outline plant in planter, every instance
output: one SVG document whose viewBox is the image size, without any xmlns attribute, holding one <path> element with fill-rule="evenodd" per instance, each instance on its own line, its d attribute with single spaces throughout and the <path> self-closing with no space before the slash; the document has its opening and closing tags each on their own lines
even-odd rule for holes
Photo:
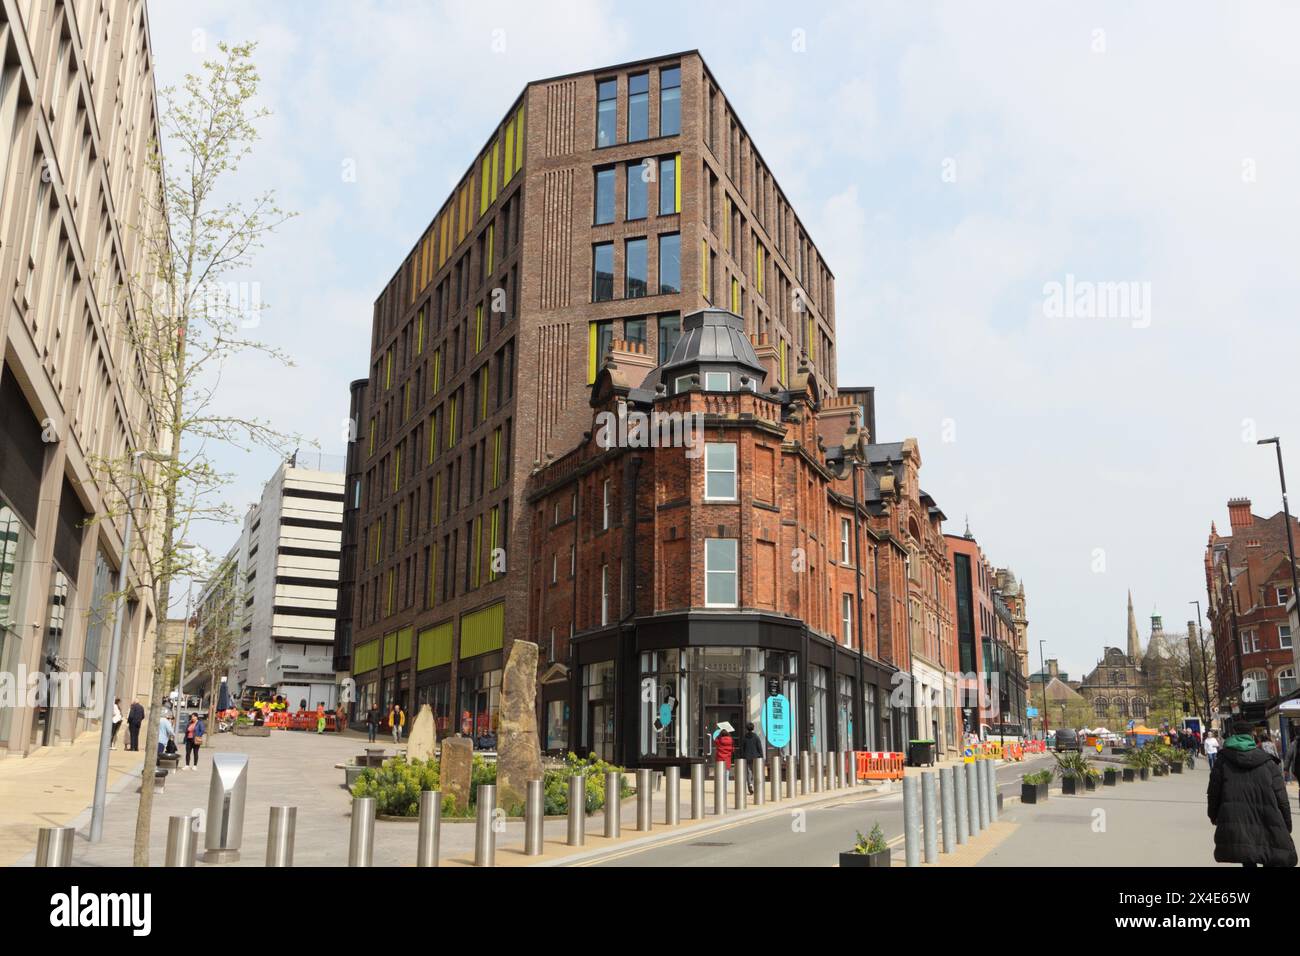
<svg viewBox="0 0 1300 956">
<path fill-rule="evenodd" d="M 839 853 L 840 867 L 889 867 L 891 863 L 891 853 L 880 825 L 877 821 L 868 836 L 864 837 L 859 830 L 856 834 L 856 840 L 852 850 Z"/>
<path fill-rule="evenodd" d="M 1021 799 L 1022 803 L 1031 804 L 1046 801 L 1049 795 L 1049 785 L 1053 775 L 1053 771 L 1049 769 L 1039 771 L 1023 775 Z"/>
<path fill-rule="evenodd" d="M 1057 765 L 1057 772 L 1061 778 L 1063 795 L 1073 795 L 1077 793 L 1081 786 L 1086 786 L 1086 782 L 1093 771 L 1089 760 L 1082 752 L 1068 752 L 1054 755 Z M 1095 789 L 1095 785 L 1091 789 Z"/>
<path fill-rule="evenodd" d="M 1116 786 L 1119 781 L 1119 772 L 1114 768 L 1106 768 L 1103 772 L 1103 786 Z"/>
<path fill-rule="evenodd" d="M 1090 791 L 1096 791 L 1102 778 L 1102 772 L 1095 768 L 1090 766 L 1085 777 L 1083 778 L 1085 790 Z"/>
<path fill-rule="evenodd" d="M 1147 780 L 1152 759 L 1152 753 L 1148 751 L 1146 747 L 1135 748 L 1129 750 L 1125 755 L 1124 781 L 1131 781 L 1138 779 Z"/>
</svg>

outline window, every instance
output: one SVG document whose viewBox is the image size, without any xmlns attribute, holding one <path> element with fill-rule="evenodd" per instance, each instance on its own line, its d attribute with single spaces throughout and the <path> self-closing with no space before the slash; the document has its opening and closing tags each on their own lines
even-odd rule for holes
<svg viewBox="0 0 1300 956">
<path fill-rule="evenodd" d="M 625 218 L 630 221 L 647 218 L 648 212 L 648 182 L 653 181 L 654 160 L 647 159 L 642 163 L 625 166 L 626 178 L 626 211 Z"/>
<path fill-rule="evenodd" d="M 551 583 L 553 584 L 557 583 L 558 575 L 558 553 L 553 552 L 552 568 L 551 573 Z"/>
<path fill-rule="evenodd" d="M 680 247 L 680 235 L 677 233 L 661 234 L 658 238 L 659 282 L 659 294 L 674 294 L 681 292 Z"/>
<path fill-rule="evenodd" d="M 570 566 L 569 575 L 572 579 L 576 574 L 576 545 L 570 545 Z"/>
<path fill-rule="evenodd" d="M 625 327 L 624 338 L 627 342 L 634 342 L 645 346 L 647 330 L 646 319 L 641 318 L 637 319 L 629 319 L 624 322 Z"/>
<path fill-rule="evenodd" d="M 658 362 L 662 365 L 670 358 L 681 333 L 681 320 L 679 314 L 659 315 L 658 322 Z"/>
<path fill-rule="evenodd" d="M 628 76 L 628 141 L 633 142 L 648 139 L 649 83 L 649 73 L 641 73 Z"/>
<path fill-rule="evenodd" d="M 601 572 L 601 599 L 600 622 L 603 627 L 609 623 L 609 619 L 608 615 L 609 611 L 608 570 L 608 565 L 602 565 Z"/>
<path fill-rule="evenodd" d="M 614 248 L 612 243 L 601 243 L 593 246 L 593 301 L 608 301 L 613 299 L 614 278 Z"/>
<path fill-rule="evenodd" d="M 1281 586 L 1276 588 L 1276 604 L 1285 607 L 1290 599 L 1290 587 Z"/>
<path fill-rule="evenodd" d="M 705 605 L 711 607 L 736 607 L 738 603 L 738 576 L 737 543 L 736 539 L 721 539 L 711 538 L 705 540 Z"/>
<path fill-rule="evenodd" d="M 1259 639 L 1256 631 L 1248 630 L 1241 633 L 1242 653 L 1249 653 L 1258 652 L 1260 648 Z"/>
<path fill-rule="evenodd" d="M 842 593 L 842 629 L 843 640 L 846 645 L 852 644 L 852 628 L 853 624 L 852 611 L 852 596 L 848 593 Z"/>
<path fill-rule="evenodd" d="M 1291 649 L 1293 645 L 1290 625 L 1286 624 L 1278 624 L 1278 630 L 1281 649 Z"/>
<path fill-rule="evenodd" d="M 737 497 L 737 446 L 733 443 L 705 443 L 705 501 L 734 501 Z"/>
<path fill-rule="evenodd" d="M 1277 673 L 1279 695 L 1285 695 L 1295 691 L 1298 685 L 1296 671 L 1294 668 L 1286 668 Z M 1291 741 L 1291 746 L 1296 746 L 1300 744 L 1295 741 Z"/>
<path fill-rule="evenodd" d="M 602 530 L 607 530 L 610 526 L 611 488 L 611 483 L 610 479 L 604 479 L 602 487 Z"/>
<path fill-rule="evenodd" d="M 648 264 L 647 257 L 647 240 L 644 238 L 628 239 L 625 246 L 625 298 L 633 298 L 644 297 L 647 293 Z"/>
<path fill-rule="evenodd" d="M 1242 690 L 1242 702 L 1260 702 L 1268 699 L 1268 680 L 1266 672 L 1262 670 L 1250 670 L 1243 675 Z"/>
<path fill-rule="evenodd" d="M 617 108 L 617 82 L 614 78 L 597 82 L 597 148 L 611 146 L 616 142 Z"/>
<path fill-rule="evenodd" d="M 851 550 L 852 522 L 847 518 L 841 518 L 840 526 L 841 536 L 841 564 L 848 565 L 852 563 Z"/>
<path fill-rule="evenodd" d="M 679 65 L 660 70 L 660 136 L 676 135 L 680 133 L 680 97 L 681 71 Z"/>
<path fill-rule="evenodd" d="M 730 372 L 706 372 L 704 379 L 704 387 L 706 391 L 730 391 Z"/>
<path fill-rule="evenodd" d="M 680 191 L 678 173 L 680 155 L 662 157 L 659 162 L 659 215 L 669 215 L 680 212 Z"/>
<path fill-rule="evenodd" d="M 595 183 L 594 224 L 608 224 L 614 222 L 615 206 L 614 196 L 615 180 L 615 170 L 612 166 L 595 170 Z"/>
<path fill-rule="evenodd" d="M 610 349 L 613 338 L 613 324 L 612 320 L 589 323 L 589 384 L 593 383 L 597 373 Z"/>
<path fill-rule="evenodd" d="M 741 288 L 738 278 L 732 276 L 731 283 L 731 311 L 735 314 L 742 315 L 742 307 Z"/>
</svg>

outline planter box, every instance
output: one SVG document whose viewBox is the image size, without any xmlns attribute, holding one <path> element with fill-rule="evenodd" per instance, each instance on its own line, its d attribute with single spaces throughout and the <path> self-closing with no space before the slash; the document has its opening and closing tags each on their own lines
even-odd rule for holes
<svg viewBox="0 0 1300 956">
<path fill-rule="evenodd" d="M 1169 768 L 1170 772 L 1177 774 L 1182 774 L 1184 767 L 1183 763 L 1179 762 L 1172 763 Z"/>
<path fill-rule="evenodd" d="M 1134 782 L 1137 778 L 1137 772 L 1135 768 L 1129 768 L 1127 767 L 1122 769 L 1122 780 L 1125 782 Z"/>
<path fill-rule="evenodd" d="M 858 868 L 872 868 L 889 867 L 891 863 L 891 852 L 888 848 L 880 852 L 869 854 L 860 854 L 852 851 L 839 853 L 839 865 L 843 868 L 853 867 Z"/>
<path fill-rule="evenodd" d="M 1098 787 L 1099 778 L 1092 776 L 1088 776 L 1084 778 L 1084 787 L 1085 791 L 1096 791 Z"/>
<path fill-rule="evenodd" d="M 1107 769 L 1103 771 L 1103 786 L 1116 786 L 1118 782 L 1118 774 L 1116 770 L 1112 769 Z"/>
<path fill-rule="evenodd" d="M 1145 781 L 1150 778 L 1150 768 L 1138 768 L 1138 779 Z"/>
<path fill-rule="evenodd" d="M 1049 794 L 1049 784 L 1036 784 L 1022 783 L 1021 802 L 1025 804 L 1034 804 L 1047 801 Z"/>
<path fill-rule="evenodd" d="M 271 728 L 264 725 L 262 726 L 236 726 L 233 732 L 235 736 L 244 737 L 269 737 L 271 733 Z"/>
<path fill-rule="evenodd" d="M 1062 791 L 1063 795 L 1076 795 L 1078 791 L 1078 781 L 1075 777 L 1067 776 L 1061 777 Z"/>
<path fill-rule="evenodd" d="M 1155 777 L 1167 775 L 1168 771 L 1167 767 L 1159 766 L 1153 768 Z"/>
</svg>

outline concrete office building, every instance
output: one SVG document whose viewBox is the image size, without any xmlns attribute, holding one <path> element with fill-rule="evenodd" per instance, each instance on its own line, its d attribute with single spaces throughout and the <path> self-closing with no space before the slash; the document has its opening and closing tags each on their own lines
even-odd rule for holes
<svg viewBox="0 0 1300 956">
<path fill-rule="evenodd" d="M 159 134 L 148 24 L 143 0 L 1 0 L 0 11 L 0 337 L 4 352 L 0 373 L 0 680 L 20 682 L 30 674 L 59 675 L 77 685 L 108 667 L 112 627 L 108 599 L 123 560 L 124 506 L 121 495 L 96 478 L 96 461 L 126 462 L 138 449 L 165 450 L 143 413 L 149 381 L 140 378 L 126 330 L 134 315 L 126 284 L 148 269 L 142 238 L 165 226 L 153 214 L 161 187 L 146 158 Z M 50 698 L 0 708 L 0 754 L 24 755 L 96 728 L 101 715 L 65 684 Z M 116 692 L 125 701 L 149 694 L 156 614 L 149 592 L 133 590 L 127 604 Z"/>
<path fill-rule="evenodd" d="M 741 316 L 745 334 L 775 351 L 777 383 L 787 388 L 802 363 L 822 394 L 832 394 L 836 383 L 834 281 L 831 273 L 700 54 L 693 51 L 532 82 L 517 97 L 375 303 L 369 372 L 356 428 L 356 595 L 350 664 L 358 685 L 359 706 L 432 703 L 440 728 L 493 732 L 503 664 L 513 638 L 528 634 L 527 564 L 529 523 L 522 497 L 530 471 L 576 447 L 590 425 L 589 392 L 614 340 L 638 343 L 662 362 L 673 352 L 685 314 L 715 306 Z"/>
</svg>

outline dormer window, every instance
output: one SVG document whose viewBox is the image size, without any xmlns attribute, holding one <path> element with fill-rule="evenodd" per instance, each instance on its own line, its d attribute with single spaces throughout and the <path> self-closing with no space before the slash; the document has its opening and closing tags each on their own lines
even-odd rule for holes
<svg viewBox="0 0 1300 956">
<path fill-rule="evenodd" d="M 682 393 L 690 390 L 692 386 L 692 380 L 693 376 L 689 375 L 677 377 L 674 383 L 674 393 Z"/>
<path fill-rule="evenodd" d="M 710 391 L 731 391 L 731 376 L 729 372 L 706 372 L 704 378 L 705 390 Z"/>
</svg>

